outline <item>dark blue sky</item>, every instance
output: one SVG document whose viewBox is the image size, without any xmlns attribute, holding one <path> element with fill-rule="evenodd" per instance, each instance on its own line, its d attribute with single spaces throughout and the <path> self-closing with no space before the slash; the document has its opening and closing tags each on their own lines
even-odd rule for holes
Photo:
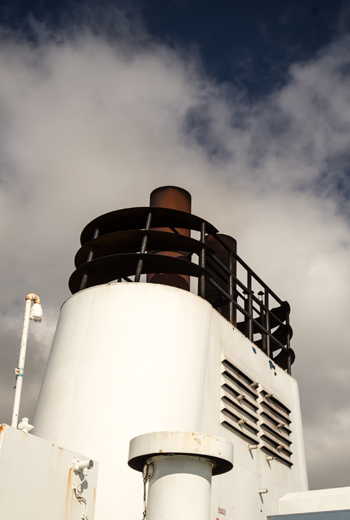
<svg viewBox="0 0 350 520">
<path fill-rule="evenodd" d="M 200 55 L 207 73 L 219 81 L 229 81 L 241 88 L 250 96 L 255 98 L 268 93 L 276 86 L 283 84 L 289 65 L 293 62 L 307 59 L 339 35 L 349 30 L 350 10 L 348 4 L 342 0 L 297 0 L 293 1 L 269 0 L 262 1 L 248 0 L 241 2 L 229 0 L 204 1 L 196 0 L 134 0 L 109 2 L 105 0 L 98 2 L 88 2 L 91 12 L 99 13 L 97 17 L 101 19 L 101 13 L 108 13 L 112 5 L 125 11 L 132 24 L 141 20 L 146 30 L 151 36 L 176 47 L 181 46 L 195 51 Z M 53 0 L 13 0 L 1 2 L 0 17 L 2 25 L 24 29 L 29 17 L 45 22 L 50 29 L 66 24 L 69 19 L 79 23 L 78 6 L 87 4 Z"/>
</svg>

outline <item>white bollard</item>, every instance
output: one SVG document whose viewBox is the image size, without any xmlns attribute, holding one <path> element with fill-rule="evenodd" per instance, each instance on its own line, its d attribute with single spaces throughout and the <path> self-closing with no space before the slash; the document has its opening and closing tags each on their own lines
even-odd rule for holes
<svg viewBox="0 0 350 520">
<path fill-rule="evenodd" d="M 147 506 L 147 520 L 200 520 L 209 520 L 210 514 L 211 486 L 213 463 L 208 459 L 186 455 L 166 455 L 155 457 L 149 461 L 153 466 L 153 474 L 149 482 Z"/>
<path fill-rule="evenodd" d="M 144 481 L 144 499 L 146 500 L 146 487 L 148 483 L 148 496 L 145 505 L 144 517 L 148 520 L 210 520 L 211 487 L 212 475 L 219 475 L 231 470 L 233 466 L 233 445 L 228 441 L 210 434 L 191 432 L 171 432 L 155 432 L 137 437 L 130 441 L 128 465 L 138 471 L 143 471 Z"/>
</svg>

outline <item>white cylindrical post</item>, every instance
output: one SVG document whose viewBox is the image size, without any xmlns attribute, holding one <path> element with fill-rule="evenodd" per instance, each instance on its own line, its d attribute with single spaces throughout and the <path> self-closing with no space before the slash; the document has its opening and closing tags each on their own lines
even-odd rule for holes
<svg viewBox="0 0 350 520">
<path fill-rule="evenodd" d="M 169 431 L 167 432 L 154 432 L 136 437 L 130 441 L 128 463 L 131 468 L 143 472 L 144 486 L 144 516 L 149 520 L 209 520 L 210 516 L 211 484 L 212 475 L 220 475 L 231 470 L 233 466 L 233 445 L 225 439 L 209 434 L 198 432 L 181 432 Z M 148 496 L 146 502 L 146 488 L 148 482 Z"/>
<path fill-rule="evenodd" d="M 166 455 L 155 457 L 149 461 L 153 466 L 153 473 L 149 483 L 147 506 L 147 520 L 189 520 L 209 520 L 210 514 L 211 485 L 213 464 L 210 460 L 200 457 L 195 457 L 187 455 Z"/>
<path fill-rule="evenodd" d="M 42 311 L 40 303 L 40 299 L 35 293 L 30 293 L 26 295 L 25 304 L 25 308 L 23 324 L 21 344 L 19 358 L 18 366 L 15 370 L 16 380 L 14 404 L 12 418 L 11 426 L 17 429 L 18 422 L 18 418 L 21 395 L 23 381 L 23 377 L 26 353 L 27 341 L 28 337 L 29 321 L 30 320 L 41 322 L 42 318 Z M 34 300 L 33 310 L 35 311 L 31 317 L 31 307 Z"/>
<path fill-rule="evenodd" d="M 12 419 L 11 426 L 17 429 L 19 408 L 20 403 L 22 386 L 23 380 L 23 374 L 25 362 L 26 349 L 27 343 L 29 323 L 30 313 L 32 303 L 31 299 L 26 299 L 25 304 L 25 308 L 23 324 L 22 336 L 21 343 L 18 366 L 15 370 L 16 378 L 16 382 L 14 403 Z"/>
</svg>

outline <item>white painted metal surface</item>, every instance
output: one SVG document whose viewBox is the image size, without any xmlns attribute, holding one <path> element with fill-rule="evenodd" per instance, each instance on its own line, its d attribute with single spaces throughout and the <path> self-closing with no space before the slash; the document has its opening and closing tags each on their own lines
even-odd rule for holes
<svg viewBox="0 0 350 520">
<path fill-rule="evenodd" d="M 246 518 L 252 520 L 278 513 L 278 500 L 288 492 L 307 490 L 307 480 L 297 382 L 276 366 L 272 368 L 267 357 L 236 329 L 213 309 L 209 303 L 195 295 L 175 288 L 155 284 L 115 283 L 95 287 L 76 293 L 63 305 L 33 423 L 37 435 L 74 450 L 84 451 L 100 462 L 99 491 L 96 509 L 96 520 L 114 520 L 116 503 L 120 517 L 138 518 L 142 511 L 142 477 L 127 466 L 129 440 L 136 436 L 155 431 L 185 431 L 204 432 L 226 438 L 235 445 L 234 470 L 214 478 L 212 484 L 211 517 L 222 520 L 225 512 L 227 519 Z M 293 451 L 291 468 L 275 460 L 267 461 L 266 454 L 260 449 L 248 450 L 248 442 L 223 426 L 220 412 L 222 403 L 222 359 L 226 359 L 259 384 L 257 391 L 265 391 L 274 395 L 291 410 L 292 430 L 290 435 Z M 269 493 L 262 495 L 257 491 L 267 488 Z"/>
<path fill-rule="evenodd" d="M 231 442 L 226 439 L 200 432 L 184 432 L 166 431 L 164 432 L 154 432 L 136 437 L 130 441 L 128 461 L 130 467 L 139 471 L 142 471 L 144 465 L 148 458 L 166 454 L 174 454 L 172 455 L 184 454 L 204 457 L 212 461 L 213 465 L 213 474 L 216 475 L 225 473 L 231 470 L 233 466 L 233 446 Z"/>
<path fill-rule="evenodd" d="M 212 463 L 207 459 L 200 457 L 194 457 L 186 455 L 178 455 L 174 456 L 163 456 L 150 459 L 154 469 L 149 483 L 149 487 L 147 507 L 147 520 L 188 520 L 210 520 L 210 514 L 211 490 L 212 472 Z"/>
<path fill-rule="evenodd" d="M 233 468 L 233 445 L 225 439 L 207 434 L 195 432 L 154 432 L 149 434 L 142 435 L 131 440 L 129 451 L 129 464 L 132 468 L 143 472 L 144 484 L 148 486 L 148 497 L 145 506 L 148 520 L 195 520 L 209 520 L 210 516 L 211 490 L 212 475 L 225 473 Z"/>
<path fill-rule="evenodd" d="M 34 520 L 80 520 L 84 518 L 94 520 L 94 513 L 98 466 L 97 462 L 89 471 L 85 482 L 80 486 L 83 480 L 82 473 L 73 469 L 73 458 L 83 460 L 87 458 L 77 453 L 59 447 L 47 441 L 8 426 L 3 424 L 0 428 L 0 518 L 6 520 L 21 520 L 25 519 Z M 73 487 L 74 485 L 85 501 L 78 501 L 75 496 Z M 87 516 L 83 517 L 84 511 Z"/>
<path fill-rule="evenodd" d="M 305 513 L 326 511 L 343 510 L 350 510 L 350 487 L 346 487 L 342 488 L 339 488 L 316 490 L 304 492 L 290 493 L 286 495 L 279 500 L 279 513 L 282 514 Z"/>
</svg>

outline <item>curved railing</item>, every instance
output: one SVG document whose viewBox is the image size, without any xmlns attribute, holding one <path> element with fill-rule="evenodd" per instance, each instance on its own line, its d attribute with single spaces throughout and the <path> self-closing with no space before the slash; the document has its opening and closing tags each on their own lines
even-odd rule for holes
<svg viewBox="0 0 350 520">
<path fill-rule="evenodd" d="M 180 287 L 186 287 L 185 278 L 198 279 L 197 288 L 198 295 L 210 302 L 212 306 L 269 356 L 273 369 L 274 363 L 291 373 L 291 366 L 295 358 L 294 352 L 290 347 L 292 332 L 289 322 L 290 307 L 288 303 L 280 299 L 253 271 L 237 254 L 234 239 L 220 234 L 214 226 L 197 216 L 177 210 L 157 207 L 140 207 L 118 210 L 98 217 L 86 226 L 81 235 L 81 247 L 76 254 L 75 263 L 76 269 L 70 277 L 69 284 L 71 292 L 75 293 L 85 288 L 116 281 L 140 282 L 142 275 L 147 275 L 147 280 L 151 281 L 155 273 L 168 274 L 178 279 L 168 283 Z M 182 234 L 182 230 L 190 230 L 197 233 L 197 239 Z"/>
</svg>

